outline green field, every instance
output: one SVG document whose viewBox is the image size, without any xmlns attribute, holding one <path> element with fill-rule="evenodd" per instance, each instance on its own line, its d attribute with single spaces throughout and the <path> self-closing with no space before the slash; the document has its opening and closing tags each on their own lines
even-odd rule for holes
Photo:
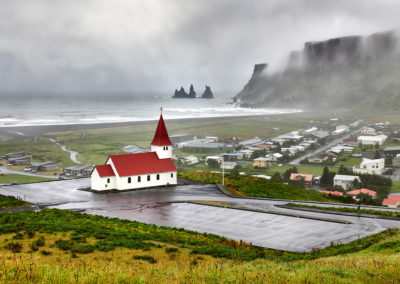
<svg viewBox="0 0 400 284">
<path fill-rule="evenodd" d="M 245 243 L 230 240 L 210 234 L 201 234 L 185 230 L 154 226 L 141 223 L 52 209 L 36 212 L 0 213 L 0 238 L 2 257 L 0 261 L 0 280 L 5 283 L 289 283 L 396 283 L 400 276 L 400 232 L 397 228 L 346 244 L 333 244 L 326 248 L 316 248 L 308 253 L 294 253 L 255 247 Z"/>
<path fill-rule="evenodd" d="M 298 165 L 297 168 L 299 173 L 308 174 L 312 174 L 315 176 L 313 177 L 321 176 L 323 172 L 323 170 L 325 166 L 302 165 Z M 288 169 L 294 167 L 285 165 L 283 166 L 273 166 L 267 169 L 266 170 L 266 174 L 271 175 L 272 175 L 276 172 L 278 172 L 282 174 Z M 328 167 L 330 171 L 335 172 L 336 172 L 340 169 L 337 167 Z"/>
<path fill-rule="evenodd" d="M 391 192 L 400 192 L 400 181 L 396 180 L 392 180 L 392 185 L 393 183 L 391 190 Z"/>
<path fill-rule="evenodd" d="M 57 179 L 46 178 L 40 177 L 31 176 L 12 174 L 7 174 L 0 176 L 0 184 L 5 183 L 9 183 L 16 182 L 20 184 L 28 183 L 32 183 L 48 181 L 57 180 Z"/>
<path fill-rule="evenodd" d="M 22 201 L 11 196 L 6 196 L 0 195 L 0 208 L 2 209 L 7 208 L 11 208 L 25 206 L 31 205 L 29 203 Z"/>
</svg>

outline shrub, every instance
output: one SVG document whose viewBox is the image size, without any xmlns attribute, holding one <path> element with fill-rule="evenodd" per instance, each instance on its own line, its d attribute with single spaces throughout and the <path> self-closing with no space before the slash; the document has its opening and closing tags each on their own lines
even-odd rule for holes
<svg viewBox="0 0 400 284">
<path fill-rule="evenodd" d="M 177 248 L 173 247 L 169 247 L 165 249 L 166 253 L 172 253 L 177 252 L 180 250 Z"/>
<path fill-rule="evenodd" d="M 22 250 L 22 244 L 16 242 L 12 242 L 8 244 L 4 247 L 7 249 L 13 252 L 14 253 L 20 253 Z"/>
<path fill-rule="evenodd" d="M 77 253 L 86 254 L 94 252 L 95 248 L 93 245 L 81 244 L 75 244 L 72 248 L 72 253 Z"/>
<path fill-rule="evenodd" d="M 67 250 L 71 250 L 73 246 L 73 243 L 71 241 L 67 240 L 64 240 L 60 239 L 56 241 L 55 244 L 57 247 L 58 248 L 65 251 Z"/>
<path fill-rule="evenodd" d="M 47 256 L 52 254 L 52 252 L 44 250 L 42 250 L 41 253 L 42 255 Z"/>
<path fill-rule="evenodd" d="M 141 260 L 146 261 L 152 264 L 158 263 L 156 262 L 158 261 L 151 256 L 145 255 L 136 255 L 132 257 L 134 258 L 133 259 L 137 260 Z"/>
<path fill-rule="evenodd" d="M 16 233 L 12 238 L 12 239 L 17 240 L 21 240 L 25 237 L 24 236 L 22 233 Z"/>
</svg>

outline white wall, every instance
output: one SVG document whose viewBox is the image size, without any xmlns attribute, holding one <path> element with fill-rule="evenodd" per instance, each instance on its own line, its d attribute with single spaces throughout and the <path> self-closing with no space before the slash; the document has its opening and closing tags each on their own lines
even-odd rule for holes
<svg viewBox="0 0 400 284">
<path fill-rule="evenodd" d="M 177 185 L 177 171 L 170 172 L 159 173 L 160 178 L 161 179 L 157 180 L 157 174 L 150 174 L 150 181 L 147 181 L 147 174 L 143 175 L 125 176 L 127 177 L 117 177 L 116 182 L 117 180 L 117 189 L 120 190 L 134 189 L 150 187 L 158 186 L 171 185 Z M 138 182 L 138 177 L 141 176 L 141 182 Z M 128 178 L 131 177 L 131 183 L 128 183 Z M 172 178 L 171 176 L 172 173 Z"/>
<path fill-rule="evenodd" d="M 115 189 L 116 183 L 116 178 L 115 176 L 109 177 L 100 177 L 96 168 L 95 168 L 92 173 L 91 178 L 91 188 L 94 190 L 108 190 Z M 110 182 L 109 184 L 108 182 L 108 178 Z"/>
<path fill-rule="evenodd" d="M 172 146 L 157 146 L 151 145 L 151 152 L 156 152 L 160 160 L 161 159 L 172 158 Z"/>
</svg>

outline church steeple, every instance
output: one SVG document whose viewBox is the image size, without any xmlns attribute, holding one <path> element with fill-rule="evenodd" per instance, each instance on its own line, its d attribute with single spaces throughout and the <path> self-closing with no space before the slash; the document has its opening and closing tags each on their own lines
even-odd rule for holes
<svg viewBox="0 0 400 284">
<path fill-rule="evenodd" d="M 151 143 L 151 145 L 156 146 L 172 146 L 172 142 L 170 140 L 164 121 L 162 114 L 161 113 L 160 117 L 156 131 L 153 139 Z"/>
</svg>

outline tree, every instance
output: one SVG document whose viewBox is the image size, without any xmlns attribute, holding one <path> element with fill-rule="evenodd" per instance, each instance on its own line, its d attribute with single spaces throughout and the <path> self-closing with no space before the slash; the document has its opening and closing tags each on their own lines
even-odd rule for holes
<svg viewBox="0 0 400 284">
<path fill-rule="evenodd" d="M 380 158 L 380 154 L 379 151 L 376 151 L 374 157 L 374 159 L 379 159 Z"/>
<path fill-rule="evenodd" d="M 281 174 L 278 172 L 276 172 L 272 175 L 271 180 L 277 181 L 280 182 L 284 181 L 283 180 Z"/>
<path fill-rule="evenodd" d="M 333 179 L 335 175 L 335 173 L 329 171 L 328 167 L 324 167 L 323 173 L 320 180 L 320 184 L 323 185 L 333 185 Z"/>
<path fill-rule="evenodd" d="M 219 167 L 219 162 L 217 160 L 213 159 L 209 159 L 207 162 L 208 166 L 212 168 L 214 168 L 214 169 Z"/>
<path fill-rule="evenodd" d="M 290 181 L 290 177 L 292 173 L 298 173 L 298 169 L 295 167 L 291 168 L 288 169 L 288 171 L 287 169 L 283 175 L 283 181 L 288 182 Z"/>
<path fill-rule="evenodd" d="M 239 171 L 242 167 L 240 165 L 236 165 L 231 171 L 230 173 L 233 175 L 237 175 L 235 176 L 239 175 Z"/>
</svg>

